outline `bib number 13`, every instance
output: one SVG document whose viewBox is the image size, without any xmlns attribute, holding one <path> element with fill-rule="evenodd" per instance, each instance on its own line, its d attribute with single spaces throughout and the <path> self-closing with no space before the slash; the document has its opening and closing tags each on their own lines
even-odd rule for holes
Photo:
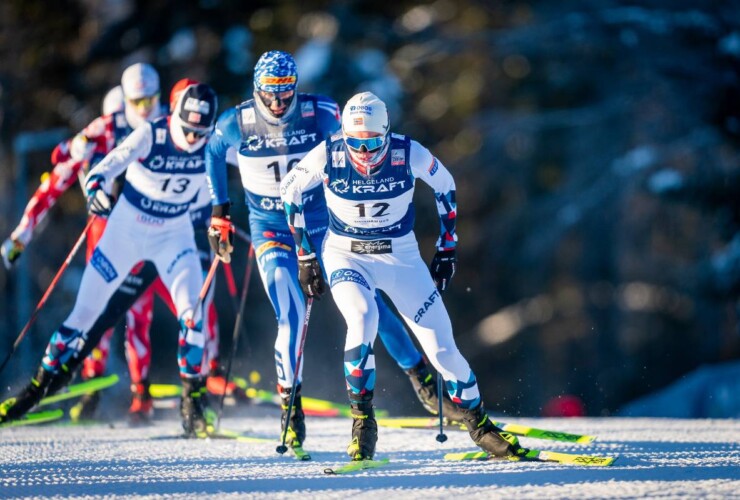
<svg viewBox="0 0 740 500">
<path fill-rule="evenodd" d="M 281 180 L 281 175 L 280 162 L 275 161 L 268 164 L 266 168 L 274 170 L 275 181 L 279 183 Z M 287 163 L 286 174 L 291 171 L 291 169 L 301 160 L 297 158 L 294 158 Z"/>
<path fill-rule="evenodd" d="M 174 193 L 177 194 L 183 193 L 187 188 L 191 179 L 184 177 L 175 179 L 171 178 L 165 179 L 162 184 L 162 191 L 165 192 L 169 190 Z"/>
</svg>

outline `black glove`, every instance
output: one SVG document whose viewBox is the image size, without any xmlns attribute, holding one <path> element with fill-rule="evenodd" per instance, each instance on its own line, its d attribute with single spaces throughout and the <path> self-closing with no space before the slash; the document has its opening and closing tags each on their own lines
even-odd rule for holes
<svg viewBox="0 0 740 500">
<path fill-rule="evenodd" d="M 451 279 L 455 275 L 457 261 L 456 252 L 453 248 L 452 250 L 441 251 L 437 251 L 434 256 L 430 265 L 430 270 L 432 278 L 439 291 L 445 291 L 448 286 Z"/>
<path fill-rule="evenodd" d="M 230 202 L 225 204 L 217 205 L 212 208 L 212 212 L 210 226 L 207 232 L 208 241 L 210 246 L 216 255 L 225 263 L 230 263 L 231 257 L 233 250 L 233 234 L 235 230 L 230 218 L 229 212 Z"/>
<path fill-rule="evenodd" d="M 322 270 L 317 258 L 315 256 L 304 260 L 298 260 L 299 274 L 299 281 L 305 295 L 320 300 L 320 296 L 325 292 L 325 282 L 323 276 Z"/>
</svg>

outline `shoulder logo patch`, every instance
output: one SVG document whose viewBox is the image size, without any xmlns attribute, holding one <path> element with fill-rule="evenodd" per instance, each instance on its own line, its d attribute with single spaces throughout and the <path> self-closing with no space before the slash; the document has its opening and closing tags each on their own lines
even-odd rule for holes
<svg viewBox="0 0 740 500">
<path fill-rule="evenodd" d="M 245 108 L 241 110 L 241 120 L 243 124 L 254 124 L 256 121 L 254 108 Z"/>
<path fill-rule="evenodd" d="M 163 128 L 157 128 L 155 133 L 156 135 L 155 140 L 156 144 L 164 144 L 166 143 L 167 135 L 167 130 Z"/>
<path fill-rule="evenodd" d="M 335 168 L 346 168 L 346 157 L 344 151 L 333 151 L 332 154 L 332 166 Z"/>
<path fill-rule="evenodd" d="M 307 117 L 311 117 L 315 116 L 315 110 L 314 105 L 312 101 L 308 101 L 304 102 L 301 102 L 301 116 L 305 118 Z"/>
</svg>

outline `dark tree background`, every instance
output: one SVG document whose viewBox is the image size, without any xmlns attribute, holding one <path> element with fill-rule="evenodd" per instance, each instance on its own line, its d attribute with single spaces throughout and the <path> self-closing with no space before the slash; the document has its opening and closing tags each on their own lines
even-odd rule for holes
<svg viewBox="0 0 740 500">
<path fill-rule="evenodd" d="M 740 5 L 734 1 L 651 0 L 507 1 L 460 0 L 368 2 L 346 0 L 290 2 L 82 0 L 76 1 L 5 0 L 0 5 L 0 234 L 4 239 L 18 221 L 22 207 L 17 202 L 17 161 L 12 142 L 19 133 L 65 126 L 72 135 L 99 114 L 102 95 L 118 82 L 124 67 L 145 60 L 159 68 L 165 98 L 172 83 L 186 76 L 209 83 L 219 92 L 222 110 L 251 96 L 251 69 L 262 51 L 281 48 L 297 55 L 300 90 L 330 95 L 341 105 L 358 90 L 372 90 L 389 103 L 393 128 L 427 145 L 457 177 L 460 269 L 445 297 L 460 346 L 479 378 L 489 408 L 510 414 L 539 415 L 550 400 L 569 393 L 581 398 L 589 415 L 611 414 L 627 401 L 666 385 L 701 364 L 740 358 L 734 295 L 705 293 L 707 263 L 739 229 L 716 208 L 709 211 L 692 203 L 670 203 L 648 192 L 646 182 L 654 172 L 668 167 L 693 179 L 731 179 L 739 160 L 740 108 Z M 84 224 L 84 202 L 78 191 L 65 194 L 22 258 L 29 260 L 32 304 L 38 301 Z M 342 359 L 344 326 L 331 300 L 323 300 L 313 317 L 306 348 L 305 393 L 343 400 Z M 2 387 L 20 384 L 30 376 L 52 331 L 71 309 L 83 262 L 77 259 L 2 378 Z M 256 274 L 251 281 L 246 315 L 247 327 L 240 340 L 236 372 L 259 370 L 266 385 L 274 383 L 272 356 L 274 317 Z M 418 408 L 404 377 L 378 344 L 378 405 L 398 412 Z M 152 331 L 156 381 L 175 380 L 175 322 L 160 303 Z M 16 317 L 17 274 L 0 272 L 0 308 L 3 345 L 10 345 L 28 318 Z M 438 230 L 432 193 L 420 183 L 416 229 L 423 255 L 430 259 Z M 222 282 L 218 291 L 224 352 L 229 350 L 234 314 Z M 26 200 L 50 166 L 46 151 L 30 155 Z M 120 350 L 112 358 L 110 369 L 126 374 Z M 236 176 L 231 184 L 232 200 L 243 199 Z M 237 222 L 246 229 L 246 209 L 237 210 Z M 243 254 L 234 265 L 238 277 L 244 270 Z"/>
</svg>

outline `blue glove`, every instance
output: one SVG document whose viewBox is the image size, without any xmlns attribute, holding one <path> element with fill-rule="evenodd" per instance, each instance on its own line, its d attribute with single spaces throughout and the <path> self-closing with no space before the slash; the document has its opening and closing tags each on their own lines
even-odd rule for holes
<svg viewBox="0 0 740 500">
<path fill-rule="evenodd" d="M 87 209 L 91 214 L 105 217 L 110 214 L 113 205 L 111 197 L 107 194 L 103 188 L 105 178 L 101 175 L 93 175 L 86 180 L 85 184 L 85 188 L 87 199 Z"/>
</svg>

